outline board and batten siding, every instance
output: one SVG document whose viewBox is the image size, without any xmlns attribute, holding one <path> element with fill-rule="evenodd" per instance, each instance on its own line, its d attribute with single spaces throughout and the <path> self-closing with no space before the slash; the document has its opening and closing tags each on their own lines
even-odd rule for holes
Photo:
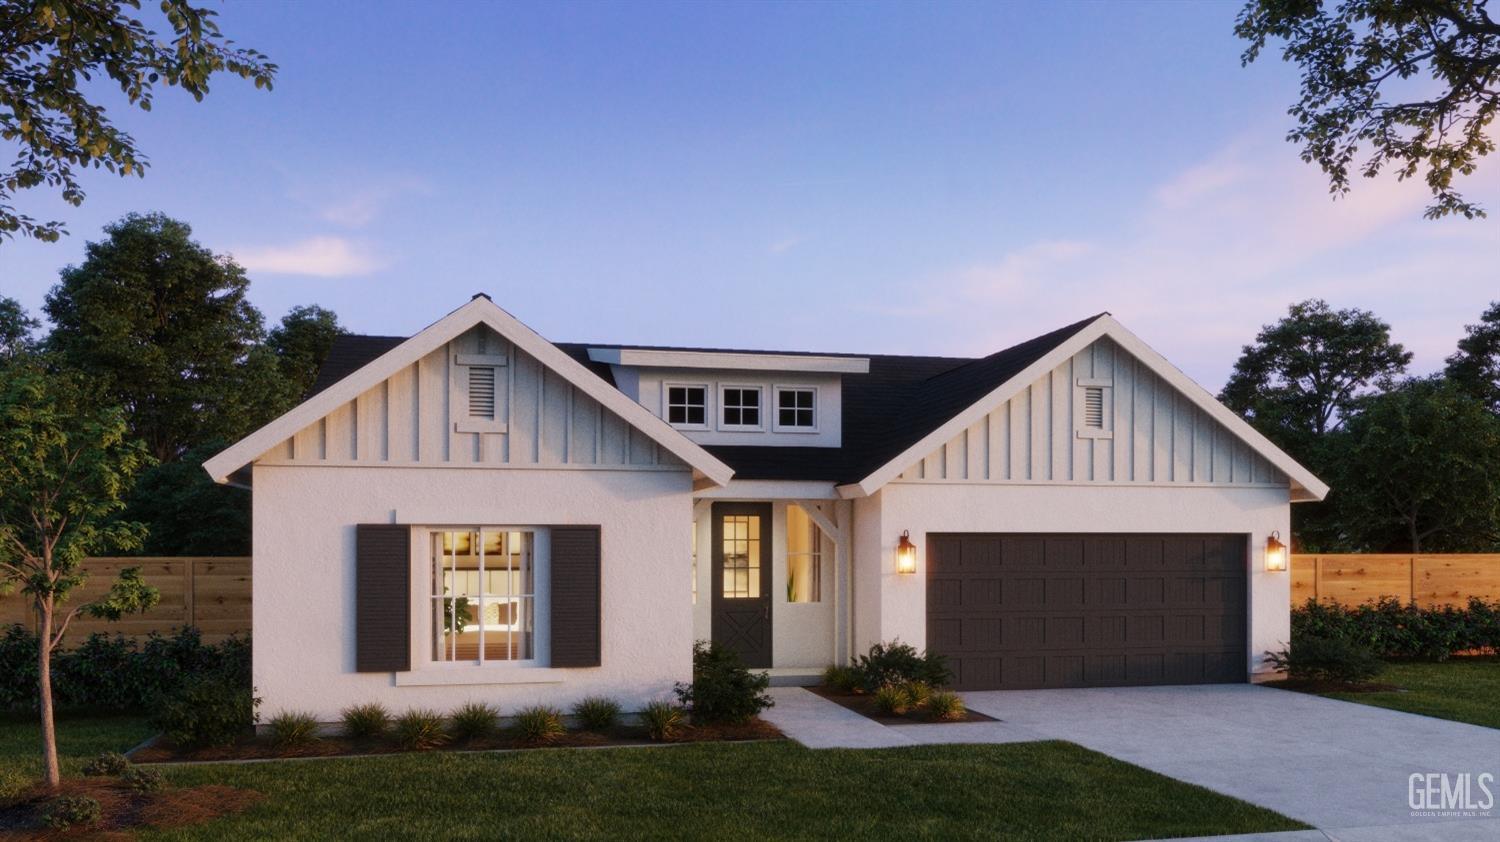
<svg viewBox="0 0 1500 842">
<path fill-rule="evenodd" d="M 1085 482 L 1286 486 L 1289 478 L 1111 339 L 1101 339 L 1078 353 L 904 472 L 900 482 Z M 1103 387 L 1104 428 L 1082 434 L 1085 384 Z"/>
<path fill-rule="evenodd" d="M 257 463 L 276 465 L 414 465 L 544 467 L 576 467 L 682 470 L 684 463 L 555 372 L 487 328 L 476 328 L 408 366 L 268 451 Z M 495 420 L 503 425 L 504 432 L 460 432 L 467 404 L 467 371 L 455 361 L 458 354 L 504 356 L 506 363 L 495 370 Z"/>
</svg>

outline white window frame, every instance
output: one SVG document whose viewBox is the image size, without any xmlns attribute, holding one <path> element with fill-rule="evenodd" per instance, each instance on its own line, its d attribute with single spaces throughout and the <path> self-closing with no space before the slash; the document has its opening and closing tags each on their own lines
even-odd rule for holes
<svg viewBox="0 0 1500 842">
<path fill-rule="evenodd" d="M 441 526 L 429 526 L 414 530 L 424 551 L 418 554 L 420 577 L 413 580 L 422 583 L 413 589 L 423 609 L 413 612 L 413 652 L 421 655 L 413 659 L 423 669 L 464 672 L 527 669 L 534 671 L 550 663 L 550 531 L 545 527 L 533 525 L 474 524 L 466 523 Z M 435 580 L 433 550 L 435 537 L 447 532 L 529 532 L 532 537 L 532 657 L 528 659 L 502 660 L 441 660 L 436 657 L 433 635 L 437 625 L 436 607 L 440 600 L 432 591 Z"/>
<path fill-rule="evenodd" d="M 661 418 L 669 423 L 673 427 L 680 430 L 712 430 L 711 420 L 715 411 L 712 397 L 714 390 L 711 384 L 698 382 L 679 382 L 663 381 L 661 391 Z M 675 423 L 670 420 L 670 392 L 672 388 L 699 389 L 703 390 L 704 400 L 704 420 L 703 424 L 681 423 Z"/>
<path fill-rule="evenodd" d="M 454 419 L 454 433 L 504 434 L 509 430 L 502 411 L 503 407 L 508 408 L 506 391 L 509 387 L 508 356 L 501 354 L 487 354 L 453 353 L 450 370 L 449 391 Z M 494 397 L 495 417 L 491 419 L 471 417 L 469 403 L 469 370 L 476 367 L 491 368 L 494 373 Z"/>
<path fill-rule="evenodd" d="M 821 398 L 819 386 L 813 385 L 778 384 L 773 386 L 772 391 L 773 396 L 772 417 L 773 431 L 780 433 L 790 433 L 813 434 L 818 433 L 821 419 Z M 783 391 L 809 391 L 813 393 L 813 424 L 809 426 L 783 426 L 780 421 L 780 396 Z"/>
<path fill-rule="evenodd" d="M 766 417 L 767 407 L 765 399 L 767 388 L 762 384 L 722 383 L 718 387 L 718 408 L 716 414 L 717 428 L 722 431 L 749 432 L 763 432 L 766 428 Z M 758 395 L 758 410 L 760 414 L 760 422 L 754 425 L 732 424 L 727 423 L 724 418 L 724 413 L 727 408 L 725 401 L 725 392 L 731 389 L 746 391 L 755 391 Z"/>
</svg>

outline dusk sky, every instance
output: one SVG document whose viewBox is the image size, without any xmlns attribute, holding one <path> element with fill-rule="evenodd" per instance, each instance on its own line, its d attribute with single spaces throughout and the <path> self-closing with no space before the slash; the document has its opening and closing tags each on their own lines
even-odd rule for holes
<svg viewBox="0 0 1500 842">
<path fill-rule="evenodd" d="M 16 204 L 34 217 L 65 219 L 72 234 L 56 245 L 16 239 L 0 244 L 0 290 L 38 314 L 46 291 L 108 222 L 130 211 L 162 211 L 191 223 L 199 241 L 248 267 L 254 301 L 273 323 L 293 304 L 320 303 L 358 333 L 410 334 L 482 291 L 550 339 L 831 351 L 983 354 L 1106 309 L 1209 389 L 1218 390 L 1242 345 L 1292 301 L 1314 296 L 1376 311 L 1415 354 L 1414 371 L 1433 371 L 1500 288 L 1500 160 L 1489 160 L 1461 189 L 1495 213 L 1488 221 L 1423 221 L 1426 187 L 1384 176 L 1333 202 L 1323 175 L 1284 140 L 1298 76 L 1275 52 L 1242 69 L 1232 3 L 608 4 L 233 2 L 222 7 L 222 30 L 281 65 L 273 93 L 225 76 L 200 105 L 177 89 L 162 90 L 150 115 L 130 111 L 116 92 L 104 100 L 153 161 L 144 181 L 89 173 L 86 204 L 74 210 L 43 189 L 19 193 Z"/>
</svg>

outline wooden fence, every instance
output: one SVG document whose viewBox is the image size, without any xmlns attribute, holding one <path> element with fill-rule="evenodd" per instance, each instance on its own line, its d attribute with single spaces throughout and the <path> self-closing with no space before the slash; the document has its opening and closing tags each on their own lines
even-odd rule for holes
<svg viewBox="0 0 1500 842">
<path fill-rule="evenodd" d="M 1291 599 L 1294 606 L 1302 605 L 1310 598 L 1352 606 L 1384 596 L 1391 596 L 1423 606 L 1464 605 L 1471 595 L 1492 601 L 1500 600 L 1500 554 L 1395 555 L 1391 554 L 1294 554 L 1291 558 Z"/>
<path fill-rule="evenodd" d="M 88 559 L 83 566 L 89 577 L 83 587 L 70 596 L 69 603 L 85 602 L 105 592 L 124 567 L 141 566 L 145 581 L 160 591 L 160 602 L 147 613 L 128 615 L 118 622 L 94 620 L 80 614 L 70 627 L 64 645 L 77 644 L 94 631 L 143 638 L 152 631 L 165 633 L 184 625 L 197 626 L 206 642 L 217 642 L 233 634 L 247 635 L 251 629 L 251 559 L 243 557 L 177 557 L 101 558 Z M 34 629 L 37 623 L 26 599 L 18 593 L 0 597 L 0 627 L 21 623 Z"/>
</svg>

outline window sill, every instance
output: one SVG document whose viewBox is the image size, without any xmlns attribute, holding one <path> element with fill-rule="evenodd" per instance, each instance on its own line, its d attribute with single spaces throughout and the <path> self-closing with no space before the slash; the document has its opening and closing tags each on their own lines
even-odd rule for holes
<svg viewBox="0 0 1500 842">
<path fill-rule="evenodd" d="M 407 672 L 397 672 L 395 676 L 397 686 L 487 685 L 555 684 L 563 682 L 566 670 L 547 667 L 519 667 L 515 666 L 485 667 L 474 666 L 470 668 L 430 668 Z"/>
</svg>

